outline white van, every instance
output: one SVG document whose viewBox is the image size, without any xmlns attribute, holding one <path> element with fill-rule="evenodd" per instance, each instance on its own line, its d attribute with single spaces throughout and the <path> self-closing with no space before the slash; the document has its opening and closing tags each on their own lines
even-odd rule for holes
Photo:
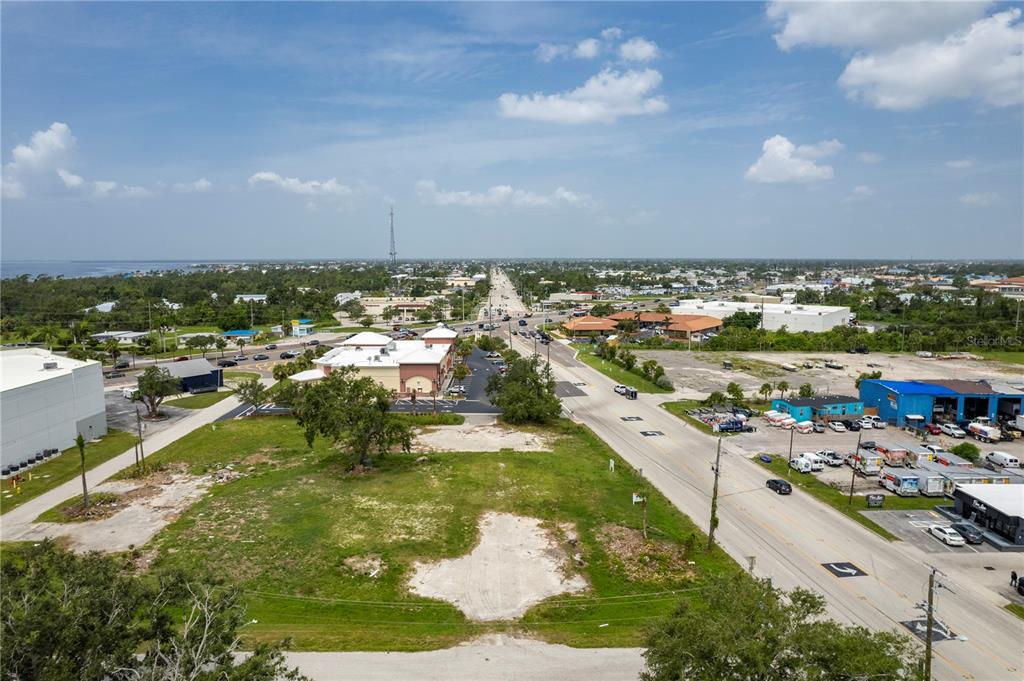
<svg viewBox="0 0 1024 681">
<path fill-rule="evenodd" d="M 810 473 L 812 469 L 810 461 L 801 457 L 796 457 L 791 460 L 790 467 L 801 473 Z"/>
<path fill-rule="evenodd" d="M 818 472 L 824 470 L 826 459 L 813 453 L 805 452 L 800 455 L 800 458 L 806 460 L 810 463 L 812 472 Z"/>
<path fill-rule="evenodd" d="M 1004 452 L 994 451 L 987 454 L 985 458 L 987 462 L 999 467 L 1006 468 L 1020 468 L 1020 462 L 1018 458 Z"/>
</svg>

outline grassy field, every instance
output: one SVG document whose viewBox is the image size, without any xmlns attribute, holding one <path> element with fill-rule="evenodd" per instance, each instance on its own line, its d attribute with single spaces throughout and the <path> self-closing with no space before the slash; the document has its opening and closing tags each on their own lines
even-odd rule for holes
<svg viewBox="0 0 1024 681">
<path fill-rule="evenodd" d="M 731 436 L 737 433 L 715 433 L 710 426 L 699 420 L 685 413 L 688 410 L 704 406 L 703 403 L 696 401 L 677 401 L 675 402 L 664 402 L 660 406 L 679 418 L 692 425 L 699 430 L 707 434 L 716 436 L 720 435 L 725 436 Z"/>
<path fill-rule="evenodd" d="M 866 517 L 860 511 L 870 511 L 864 495 L 854 495 L 852 506 L 849 502 L 848 494 L 825 484 L 812 474 L 802 474 L 790 469 L 785 456 L 774 456 L 771 464 L 766 464 L 758 459 L 756 461 L 771 470 L 780 477 L 790 482 L 793 486 L 798 487 L 890 541 L 898 541 L 897 537 Z M 882 510 L 929 510 L 936 506 L 950 503 L 943 497 L 928 497 L 924 496 L 904 497 L 889 493 L 880 488 L 878 492 L 886 495 Z"/>
<path fill-rule="evenodd" d="M 24 480 L 21 484 L 21 494 L 16 494 L 9 488 L 9 481 L 4 481 L 3 491 L 0 495 L 0 513 L 4 513 L 49 490 L 81 474 L 80 459 L 77 447 L 71 447 L 58 456 L 21 474 Z M 123 431 L 112 430 L 96 444 L 86 444 L 86 467 L 90 469 L 129 449 L 136 441 L 135 436 Z M 28 480 L 29 471 L 32 475 L 32 479 Z"/>
<path fill-rule="evenodd" d="M 246 381 L 254 378 L 258 379 L 261 378 L 261 374 L 257 372 L 235 371 L 225 371 L 223 374 L 224 381 Z"/>
<path fill-rule="evenodd" d="M 725 352 L 700 352 L 693 355 L 697 359 L 721 367 L 723 361 L 731 361 L 735 370 L 743 372 L 755 377 L 765 379 L 774 379 L 788 374 L 777 364 L 744 356 L 731 355 Z"/>
<path fill-rule="evenodd" d="M 657 493 L 649 493 L 649 521 L 654 543 L 623 560 L 610 552 L 599 536 L 602 527 L 639 528 L 641 507 L 631 504 L 631 494 L 644 483 L 591 431 L 566 421 L 553 426 L 551 452 L 432 453 L 427 463 L 415 463 L 416 455 L 390 455 L 362 475 L 348 472 L 339 454 L 321 440 L 309 451 L 292 419 L 271 417 L 222 423 L 196 431 L 149 458 L 153 463 L 181 462 L 197 474 L 239 461 L 245 476 L 215 488 L 156 537 L 157 567 L 205 569 L 245 589 L 248 617 L 258 621 L 241 629 L 246 643 L 290 637 L 295 648 L 309 650 L 413 650 L 445 647 L 489 631 L 523 631 L 548 640 L 579 646 L 639 646 L 645 625 L 670 611 L 679 597 L 696 598 L 705 575 L 740 569 L 719 549 L 704 553 L 702 532 Z M 559 595 L 531 609 L 520 622 L 470 623 L 452 604 L 413 596 L 405 588 L 413 563 L 463 555 L 476 544 L 479 517 L 487 511 L 510 512 L 538 518 L 553 529 L 557 523 L 573 523 L 579 536 L 578 550 L 586 562 L 579 570 L 593 588 L 578 596 Z M 352 557 L 380 559 L 383 569 L 374 577 L 362 574 L 344 562 Z M 608 472 L 608 459 L 616 459 L 616 472 Z M 650 571 L 640 577 L 636 564 Z"/>
<path fill-rule="evenodd" d="M 171 406 L 188 409 L 203 409 L 219 402 L 232 394 L 231 390 L 221 390 L 223 391 L 202 393 L 172 400 L 166 401 L 163 404 L 167 406 Z"/>
<path fill-rule="evenodd" d="M 1013 614 L 1022 619 L 1024 619 L 1024 605 L 1019 604 L 1015 603 L 1010 603 L 1004 606 L 1004 608 Z"/>
<path fill-rule="evenodd" d="M 979 350 L 975 353 L 989 360 L 1013 364 L 1024 364 L 1024 352 Z"/>
<path fill-rule="evenodd" d="M 662 388 L 643 377 L 633 373 L 618 365 L 598 357 L 591 352 L 588 346 L 574 345 L 573 347 L 579 350 L 578 359 L 593 368 L 599 371 L 613 380 L 617 383 L 634 388 L 639 392 L 648 393 L 671 393 L 672 390 Z"/>
</svg>

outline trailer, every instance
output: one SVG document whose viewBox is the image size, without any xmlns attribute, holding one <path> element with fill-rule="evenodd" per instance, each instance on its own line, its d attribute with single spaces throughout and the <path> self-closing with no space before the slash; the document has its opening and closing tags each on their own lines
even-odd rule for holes
<svg viewBox="0 0 1024 681">
<path fill-rule="evenodd" d="M 851 455 L 848 460 L 853 468 L 865 476 L 878 475 L 882 469 L 883 461 L 882 457 L 862 448 L 860 451 Z"/>
<path fill-rule="evenodd" d="M 915 472 L 918 479 L 918 493 L 925 496 L 944 496 L 945 478 L 941 473 L 929 470 L 919 470 Z"/>
<path fill-rule="evenodd" d="M 875 448 L 875 452 L 885 460 L 886 465 L 894 467 L 903 467 L 909 464 L 907 462 L 910 457 L 909 453 L 906 447 L 889 443 L 877 442 Z"/>
<path fill-rule="evenodd" d="M 990 443 L 999 442 L 1001 438 L 1001 429 L 992 425 L 991 420 L 986 417 L 977 417 L 968 424 L 966 429 L 972 436 L 981 441 Z"/>
<path fill-rule="evenodd" d="M 879 474 L 879 485 L 890 491 L 900 496 L 917 496 L 919 492 L 919 478 L 917 473 L 905 471 L 901 471 L 891 468 L 882 468 Z"/>
</svg>

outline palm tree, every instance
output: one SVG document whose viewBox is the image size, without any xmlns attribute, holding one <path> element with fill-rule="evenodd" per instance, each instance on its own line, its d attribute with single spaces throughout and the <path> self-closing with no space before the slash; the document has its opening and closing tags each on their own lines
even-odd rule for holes
<svg viewBox="0 0 1024 681">
<path fill-rule="evenodd" d="M 763 383 L 759 390 L 759 393 L 764 396 L 765 401 L 768 401 L 772 392 L 773 392 L 773 386 L 769 383 Z"/>
<path fill-rule="evenodd" d="M 89 506 L 89 499 L 86 479 L 85 456 L 85 452 L 86 444 L 84 438 L 80 432 L 75 439 L 76 445 L 80 453 L 81 467 L 81 475 L 83 491 L 83 506 L 84 510 L 88 510 Z"/>
<path fill-rule="evenodd" d="M 780 391 L 780 398 L 783 399 L 785 398 L 785 393 L 790 387 L 787 381 L 783 380 L 778 383 L 777 387 Z"/>
<path fill-rule="evenodd" d="M 217 349 L 219 349 L 221 354 L 221 358 L 225 357 L 224 356 L 224 350 L 227 346 L 227 341 L 222 337 L 217 337 L 215 341 L 215 345 Z"/>
<path fill-rule="evenodd" d="M 247 339 L 243 337 L 239 337 L 235 339 L 235 343 L 239 348 L 239 352 L 244 355 L 243 349 L 247 342 Z"/>
<path fill-rule="evenodd" d="M 116 338 L 109 338 L 104 343 L 104 349 L 110 358 L 111 360 L 112 368 L 116 365 L 117 359 L 121 354 L 120 343 Z"/>
</svg>

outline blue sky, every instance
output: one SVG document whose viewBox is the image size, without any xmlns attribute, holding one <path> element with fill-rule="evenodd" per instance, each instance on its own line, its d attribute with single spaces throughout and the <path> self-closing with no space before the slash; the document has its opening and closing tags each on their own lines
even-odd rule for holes
<svg viewBox="0 0 1024 681">
<path fill-rule="evenodd" d="M 584 3 L 538 3 L 2 4 L 3 258 L 338 258 L 387 256 L 387 206 L 396 205 L 399 257 L 1024 257 L 1023 23 L 1017 5 L 933 3 Z"/>
</svg>

